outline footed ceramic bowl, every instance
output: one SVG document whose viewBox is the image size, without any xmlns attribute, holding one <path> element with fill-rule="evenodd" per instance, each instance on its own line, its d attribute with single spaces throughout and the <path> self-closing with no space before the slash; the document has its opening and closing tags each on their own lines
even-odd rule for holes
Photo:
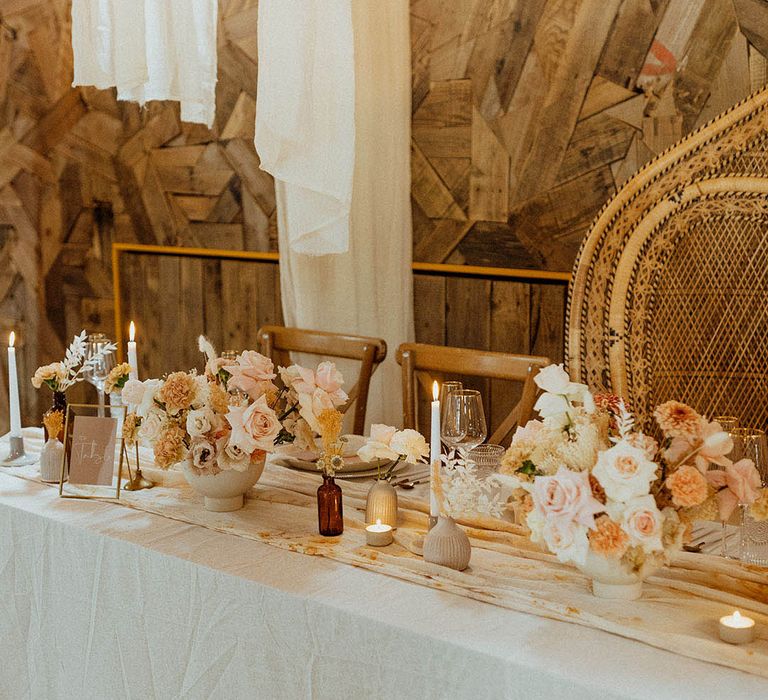
<svg viewBox="0 0 768 700">
<path fill-rule="evenodd" d="M 208 474 L 199 475 L 193 470 L 188 462 L 183 462 L 182 471 L 187 481 L 194 490 L 204 497 L 204 508 L 209 511 L 220 512 L 228 512 L 238 510 L 244 506 L 244 495 L 253 485 L 257 483 L 263 472 L 266 460 L 262 460 L 252 463 L 246 471 L 225 470 L 214 475 Z"/>
</svg>

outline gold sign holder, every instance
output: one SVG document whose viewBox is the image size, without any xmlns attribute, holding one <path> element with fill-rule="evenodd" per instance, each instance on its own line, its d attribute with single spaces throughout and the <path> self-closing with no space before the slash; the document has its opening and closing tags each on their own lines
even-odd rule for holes
<svg viewBox="0 0 768 700">
<path fill-rule="evenodd" d="M 80 494 L 64 493 L 64 486 L 67 476 L 67 470 L 68 462 L 71 451 L 71 437 L 70 424 L 74 425 L 74 419 L 78 414 L 72 409 L 91 409 L 97 414 L 105 408 L 96 404 L 68 404 L 65 417 L 64 434 L 64 450 L 62 458 L 59 488 L 59 496 L 63 498 L 82 499 L 93 499 L 112 498 L 111 494 Z M 121 487 L 123 456 L 125 446 L 123 438 L 119 435 L 120 443 L 117 478 L 114 498 L 119 500 Z M 103 487 L 107 492 L 114 487 L 98 484 L 82 484 L 77 486 Z M 109 407 L 112 413 L 122 411 L 125 418 L 126 406 L 116 407 Z M 117 433 L 117 421 L 114 429 Z M 113 414 L 110 418 L 114 418 Z"/>
</svg>

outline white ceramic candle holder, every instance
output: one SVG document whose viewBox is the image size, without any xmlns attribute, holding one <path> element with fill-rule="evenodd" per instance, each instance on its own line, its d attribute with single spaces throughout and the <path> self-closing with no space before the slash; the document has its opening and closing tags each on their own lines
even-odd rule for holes
<svg viewBox="0 0 768 700">
<path fill-rule="evenodd" d="M 37 461 L 37 457 L 33 455 L 29 455 L 25 453 L 24 442 L 22 436 L 9 436 L 9 452 L 0 464 L 7 467 L 15 467 L 33 464 Z"/>
</svg>

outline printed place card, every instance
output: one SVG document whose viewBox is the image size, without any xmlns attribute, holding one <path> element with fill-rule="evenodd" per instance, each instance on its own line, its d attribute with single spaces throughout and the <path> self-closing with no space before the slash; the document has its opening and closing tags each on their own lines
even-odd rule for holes
<svg viewBox="0 0 768 700">
<path fill-rule="evenodd" d="M 69 462 L 69 482 L 73 484 L 104 485 L 112 486 L 115 458 L 117 423 L 116 418 L 75 415 Z"/>
</svg>

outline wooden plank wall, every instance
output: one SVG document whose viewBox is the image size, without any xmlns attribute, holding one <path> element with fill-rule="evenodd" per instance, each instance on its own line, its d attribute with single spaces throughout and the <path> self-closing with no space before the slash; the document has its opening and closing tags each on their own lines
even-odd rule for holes
<svg viewBox="0 0 768 700">
<path fill-rule="evenodd" d="M 411 0 L 413 87 L 413 184 L 414 258 L 418 260 L 567 271 L 592 217 L 621 182 L 647 159 L 766 80 L 768 6 L 760 0 Z M 1 0 L 0 18 L 0 335 L 14 326 L 20 337 L 19 363 L 25 379 L 37 364 L 59 358 L 69 337 L 82 327 L 114 333 L 109 249 L 113 241 L 275 251 L 274 194 L 271 179 L 261 171 L 252 145 L 256 81 L 255 0 L 220 0 L 216 123 L 212 130 L 180 123 L 176 105 L 156 102 L 145 108 L 117 102 L 113 92 L 71 87 L 70 0 Z M 561 358 L 564 291 L 562 285 L 419 276 L 416 281 L 418 337 L 460 345 L 537 352 Z M 279 308 L 273 269 L 265 265 L 242 282 L 225 262 L 174 263 L 171 257 L 155 264 L 130 262 L 132 291 L 157 290 L 159 303 L 146 308 L 146 325 L 176 321 L 174 333 L 196 335 L 201 317 L 208 333 L 234 344 L 261 321 L 276 319 Z M 154 340 L 174 367 L 190 363 L 189 349 L 169 340 Z M 254 294 L 259 294 L 252 314 L 214 303 L 225 295 Z M 38 417 L 37 395 L 24 378 L 21 386 L 26 422 Z M 0 431 L 6 425 L 6 377 L 0 371 Z M 177 316 L 167 309 L 185 302 L 185 313 Z"/>
</svg>

